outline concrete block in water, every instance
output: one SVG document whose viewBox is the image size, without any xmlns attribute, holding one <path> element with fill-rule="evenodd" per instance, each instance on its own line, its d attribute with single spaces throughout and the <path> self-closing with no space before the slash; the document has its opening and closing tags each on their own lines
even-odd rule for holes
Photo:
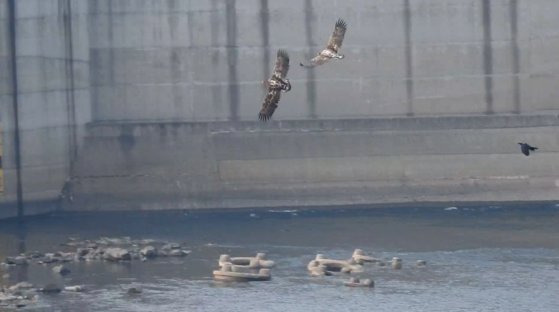
<svg viewBox="0 0 559 312">
<path fill-rule="evenodd" d="M 213 275 L 215 280 L 220 281 L 243 282 L 256 281 L 267 281 L 271 279 L 271 273 L 269 269 L 260 269 L 258 273 L 240 272 L 233 272 L 233 264 L 227 263 L 222 266 L 220 270 L 213 271 Z"/>
</svg>

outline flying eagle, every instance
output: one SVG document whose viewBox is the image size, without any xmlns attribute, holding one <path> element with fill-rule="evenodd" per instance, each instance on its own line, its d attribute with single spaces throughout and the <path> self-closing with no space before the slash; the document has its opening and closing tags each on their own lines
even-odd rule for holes
<svg viewBox="0 0 559 312">
<path fill-rule="evenodd" d="M 343 59 L 345 55 L 338 54 L 339 49 L 341 48 L 347 27 L 346 22 L 342 19 L 338 19 L 335 25 L 334 31 L 330 37 L 327 45 L 326 49 L 322 50 L 319 54 L 310 60 L 310 64 L 305 64 L 301 63 L 299 65 L 307 68 L 311 68 L 316 66 L 321 65 L 327 62 L 332 58 L 337 59 Z"/>
<path fill-rule="evenodd" d="M 267 94 L 262 105 L 262 107 L 259 113 L 259 119 L 263 121 L 269 120 L 277 107 L 280 99 L 281 92 L 287 92 L 291 90 L 291 85 L 286 76 L 289 69 L 289 54 L 284 50 L 278 50 L 273 74 L 271 78 L 264 82 L 267 89 Z"/>
<path fill-rule="evenodd" d="M 538 149 L 537 147 L 533 147 L 526 143 L 517 143 L 519 144 L 521 148 L 521 152 L 526 156 L 529 156 L 530 152 L 530 151 L 534 151 Z"/>
</svg>

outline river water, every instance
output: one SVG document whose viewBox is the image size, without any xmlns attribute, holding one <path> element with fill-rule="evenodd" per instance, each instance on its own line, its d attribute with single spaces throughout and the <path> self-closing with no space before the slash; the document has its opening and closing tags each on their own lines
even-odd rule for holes
<svg viewBox="0 0 559 312">
<path fill-rule="evenodd" d="M 13 221 L 0 221 L 0 258 L 34 250 L 45 252 L 61 250 L 60 244 L 70 236 L 85 239 L 96 239 L 102 236 L 129 236 L 135 239 L 153 239 L 185 243 L 193 253 L 184 258 L 159 258 L 145 262 L 135 261 L 128 263 L 84 262 L 68 263 L 72 273 L 64 277 L 53 274 L 50 267 L 34 264 L 6 269 L 10 277 L 0 278 L 0 284 L 9 285 L 25 280 L 37 285 L 53 282 L 66 285 L 85 285 L 89 291 L 81 293 L 63 292 L 57 295 L 39 295 L 36 303 L 18 310 L 41 311 L 400 311 L 559 311 L 559 204 L 526 205 L 505 206 L 409 207 L 364 209 L 249 211 L 230 213 L 153 212 L 115 213 L 61 213 L 29 219 L 22 227 Z M 376 257 L 388 259 L 397 256 L 403 259 L 403 269 L 399 271 L 368 264 L 362 277 L 370 277 L 376 282 L 373 289 L 349 288 L 342 285 L 346 275 L 319 278 L 307 276 L 306 265 L 318 253 L 337 259 L 348 259 L 356 247 Z M 266 252 L 268 258 L 276 262 L 271 281 L 229 284 L 213 282 L 211 272 L 216 268 L 219 255 L 225 253 L 235 256 L 252 256 L 257 252 Z M 140 287 L 143 291 L 139 296 L 128 296 L 125 290 L 130 287 Z M 428 261 L 425 268 L 416 267 L 415 262 L 420 259 Z"/>
</svg>

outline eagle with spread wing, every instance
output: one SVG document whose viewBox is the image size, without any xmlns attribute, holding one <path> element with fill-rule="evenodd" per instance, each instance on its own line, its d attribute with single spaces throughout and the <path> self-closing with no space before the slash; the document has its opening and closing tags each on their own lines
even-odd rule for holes
<svg viewBox="0 0 559 312">
<path fill-rule="evenodd" d="M 305 64 L 301 63 L 299 65 L 307 68 L 311 68 L 316 66 L 321 65 L 327 62 L 331 59 L 343 59 L 344 55 L 338 53 L 342 45 L 343 40 L 347 29 L 347 25 L 345 21 L 339 18 L 335 25 L 334 31 L 330 37 L 326 48 L 323 50 L 316 56 L 310 60 L 310 64 Z"/>
<path fill-rule="evenodd" d="M 264 82 L 267 89 L 267 94 L 262 105 L 262 107 L 259 113 L 259 119 L 263 121 L 269 120 L 277 107 L 280 99 L 281 92 L 287 92 L 291 90 L 291 85 L 286 76 L 289 69 L 289 54 L 284 50 L 278 50 L 274 71 L 272 77 Z"/>
</svg>

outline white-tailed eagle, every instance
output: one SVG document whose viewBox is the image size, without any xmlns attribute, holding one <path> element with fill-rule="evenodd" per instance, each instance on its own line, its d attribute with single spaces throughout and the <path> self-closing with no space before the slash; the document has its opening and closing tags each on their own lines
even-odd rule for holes
<svg viewBox="0 0 559 312">
<path fill-rule="evenodd" d="M 346 32 L 347 26 L 346 22 L 342 19 L 338 19 L 335 25 L 334 31 L 330 37 L 326 48 L 323 50 L 316 56 L 310 60 L 310 64 L 306 64 L 300 63 L 300 65 L 307 68 L 311 68 L 316 66 L 321 65 L 327 62 L 331 59 L 343 59 L 344 55 L 338 53 L 342 45 L 343 40 Z"/>
<path fill-rule="evenodd" d="M 280 99 L 281 92 L 287 92 L 291 90 L 291 85 L 286 76 L 289 69 L 289 54 L 284 50 L 278 50 L 273 74 L 271 78 L 264 82 L 267 89 L 267 94 L 262 105 L 262 107 L 259 113 L 259 119 L 263 121 L 269 120 L 277 107 Z"/>
</svg>

